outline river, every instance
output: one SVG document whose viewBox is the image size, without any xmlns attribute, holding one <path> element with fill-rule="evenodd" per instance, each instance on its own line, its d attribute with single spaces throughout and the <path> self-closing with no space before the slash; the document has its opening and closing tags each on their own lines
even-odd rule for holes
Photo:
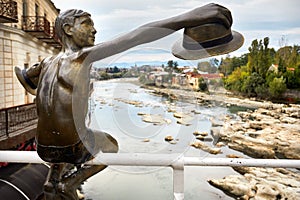
<svg viewBox="0 0 300 200">
<path fill-rule="evenodd" d="M 94 83 L 94 90 L 91 96 L 90 111 L 91 117 L 90 125 L 91 127 L 108 133 L 115 137 L 119 144 L 121 153 L 147 153 L 151 154 L 160 153 L 178 153 L 186 156 L 205 157 L 224 157 L 228 154 L 235 154 L 239 155 L 241 154 L 226 147 L 222 147 L 222 154 L 214 155 L 205 152 L 190 146 L 190 143 L 196 139 L 192 132 L 196 131 L 209 133 L 212 125 L 210 119 L 219 119 L 225 115 L 235 116 L 226 107 L 216 106 L 200 106 L 195 103 L 196 99 L 182 100 L 173 101 L 161 96 L 154 95 L 150 90 L 142 88 L 131 79 L 119 79 L 115 80 L 101 81 Z M 167 167 L 130 167 L 110 166 L 103 171 L 95 175 L 86 181 L 82 187 L 86 200 L 134 200 L 138 199 L 149 200 L 173 200 L 173 177 L 171 169 Z M 202 200 L 232 199 L 219 190 L 209 185 L 207 179 L 219 179 L 231 174 L 235 174 L 231 167 L 184 167 L 184 191 L 185 199 L 190 200 Z M 191 113 L 190 125 L 186 125 L 178 124 L 176 119 L 170 109 L 173 109 L 180 113 Z M 156 124 L 143 122 L 141 113 L 162 116 L 168 123 Z M 171 144 L 163 139 L 168 135 L 172 136 L 177 144 Z M 213 146 L 218 138 L 214 138 L 210 136 L 212 140 L 205 143 L 209 145 Z"/>
</svg>

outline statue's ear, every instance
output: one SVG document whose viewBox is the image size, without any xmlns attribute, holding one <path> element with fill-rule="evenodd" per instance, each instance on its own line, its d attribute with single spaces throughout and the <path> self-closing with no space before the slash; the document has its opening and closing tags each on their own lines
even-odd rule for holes
<svg viewBox="0 0 300 200">
<path fill-rule="evenodd" d="M 73 32 L 72 33 L 73 27 L 72 26 L 68 24 L 64 24 L 63 27 L 63 29 L 66 35 L 71 36 Z"/>
</svg>

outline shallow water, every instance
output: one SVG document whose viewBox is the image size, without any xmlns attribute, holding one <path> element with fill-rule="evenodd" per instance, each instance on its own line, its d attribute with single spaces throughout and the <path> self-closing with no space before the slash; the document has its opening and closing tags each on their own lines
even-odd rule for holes
<svg viewBox="0 0 300 200">
<path fill-rule="evenodd" d="M 239 153 L 222 146 L 222 154 L 216 155 L 212 155 L 194 148 L 189 145 L 195 138 L 193 134 L 194 131 L 205 131 L 210 133 L 211 124 L 210 118 L 218 119 L 226 114 L 230 114 L 226 107 L 206 107 L 182 101 L 178 101 L 171 103 L 164 97 L 152 95 L 148 90 L 141 88 L 137 85 L 121 80 L 110 80 L 108 81 L 95 82 L 90 105 L 90 127 L 109 133 L 116 138 L 119 144 L 121 153 L 178 153 L 186 156 L 205 157 L 225 157 L 226 154 L 232 153 L 239 154 Z M 83 186 L 86 199 L 95 200 L 105 199 L 106 200 L 133 200 L 137 199 L 150 200 L 173 200 L 173 180 L 172 170 L 167 167 L 126 167 L 114 166 L 107 168 L 102 172 L 95 175 L 86 181 Z M 227 175 L 236 173 L 229 167 L 185 167 L 184 186 L 185 199 L 191 200 L 208 199 L 232 199 L 219 190 L 209 185 L 206 180 L 215 178 L 220 179 Z M 187 126 L 178 124 L 172 112 L 167 112 L 170 107 L 175 108 L 177 112 L 189 113 L 192 116 L 191 125 Z M 139 114 L 140 112 L 150 114 L 158 114 L 162 116 L 170 122 L 158 125 L 144 122 Z M 164 140 L 166 135 L 171 135 L 177 143 L 172 145 Z M 208 145 L 213 145 L 219 139 L 214 137 L 212 142 L 207 142 Z M 137 105 L 130 104 L 123 100 L 138 101 Z M 150 142 L 142 142 L 147 138 Z"/>
</svg>

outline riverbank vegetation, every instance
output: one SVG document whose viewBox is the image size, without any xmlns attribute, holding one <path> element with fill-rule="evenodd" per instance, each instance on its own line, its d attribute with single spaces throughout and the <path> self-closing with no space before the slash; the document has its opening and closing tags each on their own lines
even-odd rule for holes
<svg viewBox="0 0 300 200">
<path fill-rule="evenodd" d="M 243 55 L 239 57 L 229 57 L 222 59 L 219 71 L 224 74 L 224 85 L 226 89 L 236 93 L 250 97 L 255 97 L 263 99 L 280 100 L 287 89 L 292 90 L 300 91 L 300 46 L 296 45 L 292 46 L 283 46 L 276 51 L 268 46 L 269 44 L 269 38 L 267 37 L 262 40 L 254 40 L 249 48 L 249 53 Z"/>
<path fill-rule="evenodd" d="M 112 67 L 102 68 L 98 68 L 94 69 L 95 71 L 96 72 L 92 74 L 92 78 L 94 78 L 98 80 L 106 80 L 118 78 L 125 78 L 138 77 L 140 73 L 140 71 L 135 68 L 120 68 L 116 66 Z"/>
<path fill-rule="evenodd" d="M 269 47 L 269 37 L 262 39 L 253 40 L 251 46 L 248 48 L 249 52 L 238 57 L 232 57 L 228 56 L 220 61 L 215 58 L 205 61 L 200 62 L 193 69 L 192 66 L 178 66 L 177 61 L 169 60 L 166 65 L 156 66 L 144 65 L 139 67 L 135 66 L 130 68 L 118 68 L 117 66 L 106 68 L 98 68 L 95 74 L 95 78 L 99 80 L 105 80 L 113 78 L 134 77 L 138 77 L 141 83 L 147 85 L 154 85 L 160 87 L 172 87 L 182 89 L 191 89 L 195 91 L 208 91 L 223 87 L 228 91 L 238 96 L 245 97 L 252 97 L 262 100 L 270 100 L 274 102 L 286 102 L 291 103 L 300 102 L 300 45 L 289 46 L 283 45 L 277 50 Z"/>
</svg>

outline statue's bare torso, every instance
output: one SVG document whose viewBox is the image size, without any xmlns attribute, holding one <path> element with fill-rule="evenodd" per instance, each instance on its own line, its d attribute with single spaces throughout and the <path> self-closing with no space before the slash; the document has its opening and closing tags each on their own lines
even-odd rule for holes
<svg viewBox="0 0 300 200">
<path fill-rule="evenodd" d="M 86 133 L 86 130 L 84 125 L 84 121 L 74 121 L 74 115 L 79 114 L 86 115 L 87 109 L 87 100 L 89 91 L 88 89 L 89 82 L 88 78 L 89 72 L 89 67 L 82 68 L 82 60 L 75 55 L 67 56 L 61 53 L 55 57 L 47 58 L 41 63 L 42 67 L 37 92 L 38 117 L 39 116 L 36 139 L 39 144 L 53 146 L 67 146 L 75 144 L 79 142 L 81 137 L 82 139 Z M 80 94 L 74 94 L 74 85 L 80 83 Z M 73 97 L 78 97 L 82 99 L 74 100 Z M 79 102 L 85 102 L 83 105 Z M 80 137 L 79 134 L 83 134 Z M 74 105 L 73 103 L 78 103 Z"/>
</svg>

